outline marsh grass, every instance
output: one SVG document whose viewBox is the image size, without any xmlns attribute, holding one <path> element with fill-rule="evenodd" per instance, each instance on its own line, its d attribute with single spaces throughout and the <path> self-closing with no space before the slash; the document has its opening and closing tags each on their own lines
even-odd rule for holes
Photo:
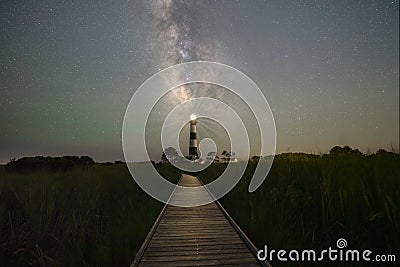
<svg viewBox="0 0 400 267">
<path fill-rule="evenodd" d="M 316 250 L 334 247 L 337 239 L 342 237 L 347 240 L 350 248 L 359 249 L 368 248 L 375 253 L 398 254 L 400 246 L 400 155 L 391 153 L 380 153 L 368 156 L 357 153 L 339 153 L 321 156 L 296 153 L 278 155 L 266 180 L 256 192 L 248 193 L 248 185 L 257 162 L 250 162 L 243 177 L 235 188 L 220 201 L 256 245 L 261 248 L 265 244 L 274 249 L 312 248 Z M 161 209 L 162 204 L 148 196 L 134 182 L 124 164 L 97 164 L 86 169 L 75 169 L 65 172 L 39 172 L 19 173 L 7 171 L 0 166 L 0 266 L 126 266 L 130 264 Z M 226 164 L 213 164 L 206 170 L 197 174 L 205 182 L 209 182 L 225 170 Z M 157 169 L 163 176 L 176 183 L 181 173 L 169 164 L 157 164 Z M 288 266 L 277 262 L 273 262 L 274 266 Z M 336 261 L 333 266 L 340 266 Z M 320 262 L 314 266 L 324 265 Z"/>
<path fill-rule="evenodd" d="M 367 156 L 357 153 L 334 154 L 321 156 L 295 153 L 289 153 L 276 156 L 271 170 L 261 187 L 255 193 L 248 193 L 248 186 L 257 162 L 250 162 L 243 177 L 236 187 L 221 200 L 222 204 L 258 247 L 263 247 L 266 243 L 269 248 L 290 250 L 296 248 L 311 249 L 326 249 L 330 246 L 336 249 L 336 240 L 343 237 L 347 240 L 349 248 L 358 249 L 371 249 L 374 253 L 389 254 L 398 254 L 400 246 L 400 158 L 399 154 L 389 153 L 383 153 Z M 211 168 L 199 173 L 199 177 L 205 182 L 209 182 L 219 175 L 224 168 L 215 163 Z M 274 266 L 298 266 L 295 264 L 273 262 Z M 316 266 L 320 266 L 324 263 L 319 262 Z M 341 263 L 335 262 L 335 267 Z"/>
<path fill-rule="evenodd" d="M 125 165 L 121 164 L 107 165 L 98 164 L 87 169 L 75 169 L 65 172 L 31 172 L 22 174 L 6 171 L 4 167 L 0 167 L 0 266 L 129 266 L 161 209 L 163 205 L 147 195 L 133 181 Z M 162 166 L 160 172 L 176 182 L 180 174 L 167 166 Z"/>
</svg>

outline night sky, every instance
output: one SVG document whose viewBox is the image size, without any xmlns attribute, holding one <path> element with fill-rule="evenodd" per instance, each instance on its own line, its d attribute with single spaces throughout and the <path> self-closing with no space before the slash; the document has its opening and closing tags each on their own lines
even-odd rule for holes
<svg viewBox="0 0 400 267">
<path fill-rule="evenodd" d="M 215 61 L 235 67 L 253 79 L 264 93 L 274 114 L 277 131 L 277 152 L 298 151 L 319 153 L 326 152 L 334 145 L 349 145 L 364 152 L 399 147 L 399 4 L 397 0 L 322 1 L 89 1 L 7 0 L 0 3 L 0 163 L 7 163 L 10 159 L 31 155 L 89 155 L 97 161 L 111 161 L 123 159 L 121 144 L 121 131 L 124 112 L 135 90 L 149 77 L 163 68 L 179 63 L 197 60 Z"/>
</svg>

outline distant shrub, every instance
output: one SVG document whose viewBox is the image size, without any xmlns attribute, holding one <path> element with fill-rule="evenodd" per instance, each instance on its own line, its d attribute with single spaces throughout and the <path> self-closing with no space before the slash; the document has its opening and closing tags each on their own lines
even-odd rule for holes
<svg viewBox="0 0 400 267">
<path fill-rule="evenodd" d="M 347 146 L 342 147 L 338 146 L 334 146 L 334 147 L 330 149 L 329 154 L 332 155 L 343 155 L 345 156 L 350 155 L 354 155 L 359 156 L 364 155 L 357 149 L 352 149 L 351 147 Z"/>
</svg>

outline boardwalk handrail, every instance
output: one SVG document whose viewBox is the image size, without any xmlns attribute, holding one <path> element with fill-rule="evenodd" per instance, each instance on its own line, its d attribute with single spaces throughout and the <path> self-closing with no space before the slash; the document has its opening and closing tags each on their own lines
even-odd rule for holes
<svg viewBox="0 0 400 267">
<path fill-rule="evenodd" d="M 253 255 L 263 267 L 272 267 L 272 266 L 267 260 L 263 261 L 258 260 L 257 255 L 258 250 L 257 248 L 242 230 L 239 226 L 229 214 L 223 207 L 220 202 L 216 199 L 210 190 L 206 187 L 204 187 L 210 195 L 225 217 L 232 226 L 239 236 L 242 239 Z M 204 186 L 204 184 L 202 180 L 197 176 L 196 176 L 203 186 Z"/>
<path fill-rule="evenodd" d="M 146 249 L 158 226 L 161 219 L 167 208 L 168 204 L 165 204 L 162 210 L 158 216 L 152 227 L 149 232 L 140 248 L 135 257 L 134 260 L 130 266 L 131 267 L 137 267 Z"/>
</svg>

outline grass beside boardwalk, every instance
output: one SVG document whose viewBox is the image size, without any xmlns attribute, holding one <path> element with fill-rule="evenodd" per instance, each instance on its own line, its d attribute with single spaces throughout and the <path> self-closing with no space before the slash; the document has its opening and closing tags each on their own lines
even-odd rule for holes
<svg viewBox="0 0 400 267">
<path fill-rule="evenodd" d="M 86 169 L 77 168 L 67 172 L 31 172 L 19 173 L 6 171 L 4 166 L 0 166 L 0 266 L 129 266 L 135 254 L 139 248 L 162 207 L 161 203 L 153 199 L 140 189 L 130 176 L 125 164 L 102 165 L 97 164 Z M 177 181 L 180 176 L 178 172 L 167 165 L 159 166 L 160 172 Z"/>
<path fill-rule="evenodd" d="M 299 248 L 320 250 L 330 247 L 336 248 L 336 239 L 345 238 L 350 249 L 369 249 L 376 253 L 396 255 L 399 261 L 400 234 L 400 154 L 382 152 L 368 156 L 352 151 L 340 150 L 328 155 L 321 156 L 302 154 L 284 154 L 276 156 L 271 171 L 262 186 L 255 193 L 248 193 L 248 187 L 256 162 L 250 162 L 245 174 L 236 187 L 221 200 L 222 204 L 256 245 L 261 248 L 266 244 L 271 249 L 289 249 Z M 136 185 L 124 164 L 96 164 L 85 169 L 79 168 L 61 172 L 33 171 L 21 173 L 6 171 L 4 167 L 0 167 L 0 266 L 129 266 L 163 205 L 150 197 Z M 224 170 L 226 164 L 214 164 L 198 175 L 208 183 Z M 168 164 L 159 164 L 156 168 L 172 182 L 177 182 L 181 173 Z M 273 266 L 295 266 L 299 265 L 273 261 Z M 333 266 L 339 266 L 341 262 L 334 262 Z M 343 266 L 356 266 L 354 262 Z M 323 265 L 320 261 L 315 266 Z"/>
<path fill-rule="evenodd" d="M 284 249 L 288 251 L 296 248 L 322 250 L 330 246 L 335 250 L 337 238 L 346 238 L 349 249 L 371 249 L 375 253 L 396 255 L 397 262 L 400 257 L 400 154 L 383 153 L 367 156 L 352 152 L 320 156 L 303 154 L 285 154 L 276 156 L 270 173 L 260 188 L 255 193 L 248 193 L 248 187 L 256 162 L 250 163 L 243 178 L 233 190 L 221 199 L 222 204 L 255 244 L 260 248 L 267 244 L 269 249 Z M 209 182 L 224 169 L 222 164 L 215 164 L 210 168 L 198 174 L 204 182 Z M 279 263 L 275 256 L 274 266 L 297 266 L 298 263 Z M 320 266 L 326 262 L 314 264 L 309 262 L 307 266 Z M 339 266 L 341 262 L 335 262 L 333 266 Z M 343 266 L 355 266 L 353 262 Z M 356 266 L 365 266 L 364 262 Z"/>
</svg>

